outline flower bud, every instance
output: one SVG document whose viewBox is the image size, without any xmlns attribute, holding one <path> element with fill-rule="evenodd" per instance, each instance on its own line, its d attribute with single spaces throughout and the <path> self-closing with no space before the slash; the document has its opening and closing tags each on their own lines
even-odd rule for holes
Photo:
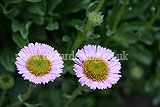
<svg viewBox="0 0 160 107">
<path fill-rule="evenodd" d="M 10 89 L 14 84 L 14 80 L 12 76 L 8 75 L 4 75 L 6 74 L 0 76 L 0 88 L 5 89 Z"/>
<path fill-rule="evenodd" d="M 140 66 L 136 66 L 132 68 L 131 69 L 131 76 L 135 79 L 140 79 L 143 75 L 143 70 Z"/>
<path fill-rule="evenodd" d="M 99 26 L 103 21 L 103 19 L 104 15 L 101 15 L 101 12 L 93 11 L 89 13 L 88 18 L 88 19 L 93 26 Z"/>
</svg>

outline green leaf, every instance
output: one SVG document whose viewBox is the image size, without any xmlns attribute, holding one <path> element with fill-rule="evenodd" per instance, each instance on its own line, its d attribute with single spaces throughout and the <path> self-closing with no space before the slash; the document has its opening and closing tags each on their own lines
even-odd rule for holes
<svg viewBox="0 0 160 107">
<path fill-rule="evenodd" d="M 128 54 L 131 59 L 131 60 L 140 62 L 141 63 L 146 65 L 150 65 L 152 61 L 152 55 L 150 51 L 142 46 L 137 44 L 137 46 L 135 47 L 130 48 L 128 52 Z"/>
<path fill-rule="evenodd" d="M 92 40 L 95 39 L 102 37 L 98 34 L 93 34 L 88 38 Z"/>
<path fill-rule="evenodd" d="M 26 39 L 28 37 L 29 31 L 29 27 L 32 25 L 33 21 L 29 21 L 25 23 L 26 22 L 20 22 L 16 20 L 12 20 L 12 30 L 15 32 L 19 31 L 21 35 L 23 38 L 24 39 Z"/>
<path fill-rule="evenodd" d="M 24 0 L 7 0 L 7 2 L 12 3 L 18 3 Z"/>
<path fill-rule="evenodd" d="M 62 39 L 62 41 L 66 42 L 70 42 L 71 40 L 72 39 L 68 36 L 63 36 Z"/>
<path fill-rule="evenodd" d="M 40 103 L 36 104 L 31 104 L 24 102 L 26 103 L 22 103 L 27 107 L 38 107 L 42 105 Z"/>
<path fill-rule="evenodd" d="M 41 1 L 43 0 L 27 0 L 25 1 L 36 3 Z"/>
<path fill-rule="evenodd" d="M 9 10 L 6 10 L 4 6 L 1 4 L 0 5 L 0 6 L 3 12 L 3 14 L 8 14 L 13 11 L 13 8 Z"/>
<path fill-rule="evenodd" d="M 45 6 L 45 2 L 41 2 L 39 3 L 33 4 L 27 8 L 29 12 L 29 13 L 36 14 L 41 15 L 39 16 L 44 16 L 45 15 L 45 11 L 46 7 Z M 35 0 L 33 0 L 33 1 L 34 1 Z"/>
<path fill-rule="evenodd" d="M 22 95 L 20 93 L 18 96 L 18 100 L 21 102 L 23 102 Z"/>
<path fill-rule="evenodd" d="M 17 16 L 20 12 L 21 10 L 15 7 L 12 8 L 8 10 L 1 4 L 0 5 L 0 9 L 2 9 L 3 14 L 5 14 L 8 18 L 12 19 Z"/>
<path fill-rule="evenodd" d="M 106 28 L 107 28 L 106 34 L 107 36 L 111 36 L 116 32 L 112 30 L 111 30 L 109 26 L 107 24 Z"/>
<path fill-rule="evenodd" d="M 139 35 L 129 31 L 125 31 L 127 32 L 117 32 L 115 36 L 111 38 L 114 40 L 112 41 L 114 41 L 120 45 L 121 45 L 125 47 L 129 47 L 131 43 L 132 44 L 133 44 L 137 42 L 139 37 Z"/>
<path fill-rule="evenodd" d="M 62 14 L 65 15 L 70 13 L 74 13 L 77 12 L 83 8 L 87 8 L 88 4 L 89 4 L 90 0 L 63 0 L 58 6 L 56 9 L 57 12 Z"/>
<path fill-rule="evenodd" d="M 52 15 L 55 13 L 52 13 L 54 9 L 55 9 L 58 4 L 62 2 L 62 0 L 48 0 L 47 3 L 47 9 L 49 14 Z"/>
<path fill-rule="evenodd" d="M 78 19 L 71 19 L 73 20 L 64 22 L 64 25 L 73 27 L 74 29 L 76 26 L 77 30 L 79 30 L 83 28 L 79 25 L 82 25 L 82 21 Z"/>
<path fill-rule="evenodd" d="M 92 39 L 90 37 L 92 36 L 94 31 L 92 30 L 88 31 L 85 35 L 85 39 Z"/>
<path fill-rule="evenodd" d="M 30 15 L 30 16 L 34 21 L 37 25 L 43 25 L 44 21 L 45 21 L 44 16 L 39 16 L 41 15 L 32 14 L 34 15 Z"/>
<path fill-rule="evenodd" d="M 12 38 L 15 43 L 21 48 L 22 48 L 29 43 L 27 39 L 23 39 L 20 35 L 19 33 L 13 33 Z"/>
<path fill-rule="evenodd" d="M 152 34 L 148 33 L 149 34 L 142 35 L 140 39 L 140 41 L 141 41 L 147 45 L 152 45 L 153 43 L 153 38 Z"/>
<path fill-rule="evenodd" d="M 84 27 L 77 25 L 75 26 L 78 31 L 84 32 L 83 28 Z"/>
<path fill-rule="evenodd" d="M 141 15 L 146 11 L 147 11 L 148 8 L 151 2 L 151 0 L 149 0 L 146 2 L 147 1 L 141 2 L 136 3 L 134 4 L 133 2 L 131 6 L 129 6 L 133 9 L 132 10 L 128 12 L 127 11 L 127 15 L 126 13 L 122 18 L 124 20 L 128 19 L 126 20 L 137 17 Z M 143 5 L 143 6 L 142 7 L 142 5 Z"/>
<path fill-rule="evenodd" d="M 143 31 L 147 23 L 141 20 L 137 20 L 135 21 L 127 22 L 120 26 L 120 29 L 119 27 L 118 32 L 131 31 Z"/>
<path fill-rule="evenodd" d="M 4 67 L 6 70 L 13 72 L 15 71 L 15 66 L 13 62 L 14 52 L 10 50 L 14 50 L 9 48 L 4 48 L 4 49 L 0 55 L 0 62 Z"/>
<path fill-rule="evenodd" d="M 48 23 L 48 25 L 46 27 L 46 29 L 51 31 L 56 30 L 60 29 L 59 28 L 59 26 L 58 22 L 52 22 Z"/>
</svg>

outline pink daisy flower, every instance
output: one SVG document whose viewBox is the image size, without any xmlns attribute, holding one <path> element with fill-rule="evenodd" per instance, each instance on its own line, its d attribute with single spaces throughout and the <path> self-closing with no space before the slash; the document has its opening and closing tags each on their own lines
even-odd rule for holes
<svg viewBox="0 0 160 107">
<path fill-rule="evenodd" d="M 15 59 L 17 60 L 15 63 L 18 69 L 18 73 L 23 75 L 21 76 L 23 76 L 25 80 L 30 80 L 28 81 L 32 82 L 36 84 L 40 84 L 42 83 L 44 84 L 50 82 L 48 81 L 52 81 L 53 82 L 56 78 L 60 76 L 60 73 L 62 73 L 63 63 L 62 58 L 59 53 L 50 46 L 42 43 L 34 43 L 36 44 L 31 43 L 27 46 L 29 47 L 25 46 L 24 45 L 24 49 L 23 47 L 18 54 L 18 57 Z"/>
<path fill-rule="evenodd" d="M 97 47 L 93 45 L 86 45 L 88 46 L 84 46 L 84 48 L 80 50 L 76 53 L 76 58 L 73 59 L 73 61 L 77 64 L 74 64 L 74 69 L 78 78 L 80 78 L 79 81 L 82 85 L 86 85 L 92 89 L 104 89 L 111 88 L 114 83 L 115 85 L 120 78 L 122 76 L 117 73 L 120 73 L 121 65 L 119 61 L 120 60 L 116 58 L 118 57 L 114 57 L 114 53 L 110 50 L 102 47 L 100 46 Z"/>
</svg>

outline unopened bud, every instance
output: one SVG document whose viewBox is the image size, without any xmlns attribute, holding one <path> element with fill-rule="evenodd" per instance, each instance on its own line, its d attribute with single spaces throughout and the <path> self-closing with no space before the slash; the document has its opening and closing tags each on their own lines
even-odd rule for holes
<svg viewBox="0 0 160 107">
<path fill-rule="evenodd" d="M 14 80 L 12 76 L 8 75 L 1 75 L 0 78 L 0 88 L 5 89 L 10 89 L 14 84 Z"/>
<path fill-rule="evenodd" d="M 93 11 L 89 13 L 88 18 L 88 19 L 93 26 L 99 26 L 103 21 L 103 19 L 104 15 L 101 15 L 101 12 Z"/>
</svg>

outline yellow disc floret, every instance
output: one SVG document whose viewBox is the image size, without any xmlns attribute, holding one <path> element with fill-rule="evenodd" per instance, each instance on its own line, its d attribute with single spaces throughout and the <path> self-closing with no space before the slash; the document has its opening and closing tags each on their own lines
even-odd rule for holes
<svg viewBox="0 0 160 107">
<path fill-rule="evenodd" d="M 108 70 L 109 72 L 109 68 L 107 62 L 102 58 L 96 57 L 92 57 L 88 59 L 83 63 L 83 71 L 86 76 L 90 79 L 94 81 L 104 81 L 107 77 L 108 73 L 109 74 Z"/>
<path fill-rule="evenodd" d="M 36 76 L 43 76 L 47 74 L 51 71 L 51 61 L 47 59 L 47 57 L 43 55 L 34 55 L 30 57 L 26 64 L 26 65 L 27 70 L 31 71 L 29 72 Z"/>
</svg>

